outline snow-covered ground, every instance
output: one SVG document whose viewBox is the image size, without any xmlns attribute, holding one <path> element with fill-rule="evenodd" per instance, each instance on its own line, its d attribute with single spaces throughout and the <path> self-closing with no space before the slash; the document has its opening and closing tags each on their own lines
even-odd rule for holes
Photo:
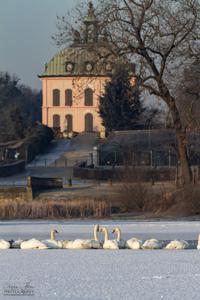
<svg viewBox="0 0 200 300">
<path fill-rule="evenodd" d="M 167 299 L 199 299 L 200 291 L 200 252 L 196 250 L 170 251 L 163 250 L 145 251 L 119 250 L 115 251 L 103 250 L 15 250 L 1 250 L 0 255 L 0 299 L 12 299 L 3 295 L 8 286 L 24 287 L 28 283 L 32 288 L 36 299 L 67 299 L 78 300 L 85 299 L 89 300 L 120 299 L 126 300 Z M 71 221 L 67 222 L 57 221 L 10 221 L 8 222 L 0 222 L 0 228 L 1 238 L 7 239 L 20 237 L 25 238 L 34 237 L 43 239 L 48 237 L 51 228 L 57 228 L 60 233 L 58 238 L 62 239 L 92 237 L 93 221 Z M 100 221 L 100 225 L 108 225 L 110 230 L 117 225 L 121 227 L 124 239 L 135 235 L 144 239 L 153 237 L 164 240 L 174 238 L 192 240 L 196 240 L 200 231 L 200 222 L 144 222 Z M 22 299 L 31 299 L 29 296 Z"/>
<path fill-rule="evenodd" d="M 33 161 L 27 164 L 27 168 L 37 167 L 48 166 L 52 164 L 62 155 L 69 149 L 70 145 L 70 141 L 65 139 L 61 140 L 52 141 L 47 152 L 42 154 L 37 155 Z"/>
</svg>

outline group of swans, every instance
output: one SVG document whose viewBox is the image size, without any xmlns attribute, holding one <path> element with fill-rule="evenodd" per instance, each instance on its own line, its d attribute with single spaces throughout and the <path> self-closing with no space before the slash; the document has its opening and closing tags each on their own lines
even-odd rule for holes
<svg viewBox="0 0 200 300">
<path fill-rule="evenodd" d="M 94 237 L 91 239 L 60 240 L 56 240 L 56 234 L 58 234 L 58 230 L 52 229 L 51 232 L 50 239 L 40 241 L 34 238 L 25 241 L 21 240 L 12 241 L 8 241 L 1 239 L 0 242 L 0 249 L 7 249 L 11 248 L 20 249 L 37 249 L 41 250 L 50 249 L 108 249 L 112 250 L 125 249 L 139 250 L 140 249 L 147 249 L 151 250 L 155 249 L 180 250 L 189 248 L 188 242 L 181 240 L 174 240 L 170 242 L 163 248 L 163 243 L 155 239 L 150 239 L 143 241 L 135 237 L 125 241 L 121 238 L 122 234 L 119 226 L 113 229 L 112 233 L 116 235 L 116 239 L 109 239 L 109 232 L 107 227 L 100 227 L 98 224 L 94 226 Z M 100 241 L 98 237 L 98 232 L 102 232 L 104 235 L 104 241 Z M 200 236 L 199 234 L 197 249 L 200 250 Z"/>
<path fill-rule="evenodd" d="M 112 233 L 117 234 L 116 239 L 110 240 L 109 237 L 108 228 L 106 227 L 102 227 L 99 232 L 103 232 L 105 237 L 104 238 L 103 249 L 111 249 L 115 250 L 122 249 L 130 249 L 134 250 L 145 249 L 151 250 L 158 249 L 162 249 L 162 242 L 161 242 L 156 239 L 149 239 L 143 242 L 143 241 L 135 237 L 132 238 L 126 241 L 124 241 L 121 237 L 121 232 L 120 228 L 117 227 L 113 229 Z M 167 244 L 165 248 L 169 250 L 174 249 L 179 250 L 189 248 L 189 244 L 185 241 L 181 241 L 175 240 Z M 199 251 L 200 249 L 200 235 L 199 237 L 199 241 L 198 246 L 199 244 Z"/>
<path fill-rule="evenodd" d="M 47 249 L 102 249 L 102 242 L 99 241 L 98 236 L 99 229 L 99 225 L 98 224 L 94 226 L 94 235 L 93 239 L 77 239 L 73 241 L 69 240 L 56 240 L 56 235 L 58 231 L 54 229 L 51 230 L 50 239 L 44 240 L 41 241 L 34 238 L 27 240 L 23 241 L 23 240 L 10 241 L 0 240 L 0 250 L 12 248 L 25 250 L 32 249 L 44 250 Z"/>
</svg>

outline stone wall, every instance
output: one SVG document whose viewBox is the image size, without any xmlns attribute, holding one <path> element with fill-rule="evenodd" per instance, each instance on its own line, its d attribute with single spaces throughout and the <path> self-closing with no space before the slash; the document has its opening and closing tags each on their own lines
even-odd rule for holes
<svg viewBox="0 0 200 300">
<path fill-rule="evenodd" d="M 47 191 L 53 189 L 62 189 L 63 187 L 63 182 L 62 178 L 46 178 L 32 177 L 28 177 L 27 180 L 27 186 L 23 187 L 8 186 L 0 187 L 0 200 L 21 200 L 32 201 L 38 194 L 44 190 Z"/>
</svg>

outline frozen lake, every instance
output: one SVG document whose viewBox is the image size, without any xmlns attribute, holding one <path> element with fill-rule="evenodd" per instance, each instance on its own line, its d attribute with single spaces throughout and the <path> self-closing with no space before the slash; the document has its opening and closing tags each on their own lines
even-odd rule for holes
<svg viewBox="0 0 200 300">
<path fill-rule="evenodd" d="M 173 251 L 159 250 L 150 251 L 142 250 L 138 251 L 126 250 L 111 251 L 107 250 L 42 250 L 28 251 L 12 250 L 2 250 L 0 254 L 0 299 L 14 299 L 3 295 L 9 286 L 22 287 L 28 284 L 31 288 L 35 299 L 66 299 L 79 300 L 84 299 L 105 300 L 118 299 L 122 300 L 135 299 L 139 300 L 154 299 L 199 299 L 200 289 L 200 252 L 196 250 Z M 60 233 L 57 239 L 82 238 L 91 237 L 94 222 L 74 221 L 67 222 L 57 221 L 13 221 L 11 222 L 0 222 L 1 238 L 27 238 L 34 237 L 43 239 L 48 237 L 51 228 L 56 228 Z M 200 229 L 200 222 L 140 222 L 100 221 L 100 225 L 108 225 L 110 230 L 117 224 L 121 227 L 124 238 L 135 236 L 145 239 L 153 237 L 164 240 L 174 238 L 192 240 L 197 239 Z M 31 297 L 23 297 L 23 299 L 31 299 Z"/>
<path fill-rule="evenodd" d="M 0 238 L 9 239 L 17 239 L 19 238 L 26 239 L 34 237 L 40 239 L 45 239 L 49 237 L 50 231 L 52 229 L 57 229 L 59 232 L 58 239 L 92 238 L 93 232 L 93 226 L 97 223 L 103 226 L 103 225 L 108 226 L 110 232 L 112 231 L 113 227 L 118 226 L 122 229 L 122 238 L 127 239 L 135 236 L 142 239 L 153 238 L 166 240 L 175 239 L 197 240 L 200 229 L 200 221 L 195 221 L 191 222 L 181 221 L 173 222 L 175 221 L 161 221 L 163 222 L 155 221 L 144 222 L 142 221 L 112 221 L 108 220 L 80 221 L 29 221 L 23 220 L 25 221 L 0 221 Z"/>
</svg>

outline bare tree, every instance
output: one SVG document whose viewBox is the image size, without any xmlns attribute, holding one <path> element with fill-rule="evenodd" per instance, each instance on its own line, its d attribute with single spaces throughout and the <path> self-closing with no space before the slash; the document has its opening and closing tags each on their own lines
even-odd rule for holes
<svg viewBox="0 0 200 300">
<path fill-rule="evenodd" d="M 101 33 L 106 31 L 106 37 L 109 42 L 110 50 L 118 55 L 129 57 L 130 60 L 136 62 L 138 66 L 138 71 L 140 78 L 140 84 L 152 94 L 160 98 L 166 103 L 170 110 L 172 115 L 177 137 L 179 157 L 181 164 L 183 177 L 182 181 L 186 184 L 190 183 L 191 179 L 191 173 L 187 155 L 187 139 L 186 128 L 181 119 L 177 104 L 177 99 L 175 91 L 176 85 L 186 65 L 191 62 L 194 56 L 198 56 L 200 41 L 199 33 L 200 17 L 200 0 L 117 0 L 103 1 L 99 0 L 98 5 L 97 14 L 100 22 L 99 26 Z M 57 37 L 62 45 L 65 41 Z"/>
<path fill-rule="evenodd" d="M 178 101 L 178 108 L 180 112 L 181 117 L 183 125 L 186 127 L 190 130 L 199 130 L 200 128 L 200 59 L 196 60 L 184 70 L 183 78 L 180 80 L 176 93 Z"/>
</svg>

